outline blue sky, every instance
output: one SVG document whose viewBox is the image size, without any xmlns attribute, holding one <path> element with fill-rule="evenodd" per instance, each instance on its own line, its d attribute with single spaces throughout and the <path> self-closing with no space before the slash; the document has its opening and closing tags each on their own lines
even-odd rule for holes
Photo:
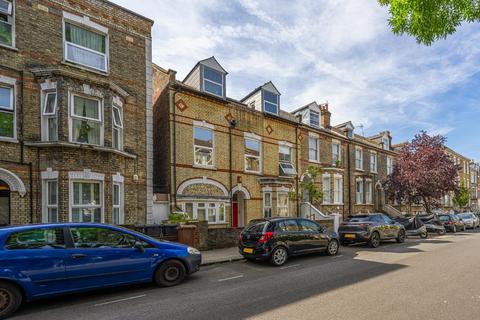
<svg viewBox="0 0 480 320">
<path fill-rule="evenodd" d="M 232 0 L 165 1 L 161 0 L 113 0 L 119 4 L 155 20 L 153 35 L 153 61 L 162 67 L 176 70 L 181 81 L 197 61 L 214 55 L 229 73 L 227 77 L 227 96 L 239 99 L 259 85 L 271 79 L 280 91 L 282 108 L 289 111 L 315 100 L 320 103 L 328 100 L 333 124 L 350 120 L 357 126 L 362 125 L 367 136 L 386 129 L 391 131 L 395 143 L 410 139 L 421 130 L 445 135 L 448 139 L 447 145 L 470 158 L 480 160 L 479 136 L 480 96 L 480 24 L 464 24 L 455 34 L 428 47 L 417 44 L 413 38 L 406 36 L 399 37 L 392 34 L 387 22 L 388 12 L 374 0 L 327 0 L 295 1 L 274 0 L 268 1 Z"/>
</svg>

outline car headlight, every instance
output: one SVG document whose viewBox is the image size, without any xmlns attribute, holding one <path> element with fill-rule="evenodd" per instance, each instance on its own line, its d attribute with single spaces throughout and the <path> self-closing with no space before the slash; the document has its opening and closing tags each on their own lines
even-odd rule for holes
<svg viewBox="0 0 480 320">
<path fill-rule="evenodd" d="M 192 247 L 188 247 L 187 250 L 189 254 L 193 254 L 198 255 L 196 254 L 201 254 L 201 252 L 197 249 Z"/>
</svg>

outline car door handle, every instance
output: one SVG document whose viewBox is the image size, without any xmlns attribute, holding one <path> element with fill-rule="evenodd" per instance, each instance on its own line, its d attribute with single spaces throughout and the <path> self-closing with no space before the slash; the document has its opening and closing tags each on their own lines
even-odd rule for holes
<svg viewBox="0 0 480 320">
<path fill-rule="evenodd" d="M 88 256 L 85 254 L 73 254 L 70 256 L 74 259 L 78 259 L 85 258 Z"/>
</svg>

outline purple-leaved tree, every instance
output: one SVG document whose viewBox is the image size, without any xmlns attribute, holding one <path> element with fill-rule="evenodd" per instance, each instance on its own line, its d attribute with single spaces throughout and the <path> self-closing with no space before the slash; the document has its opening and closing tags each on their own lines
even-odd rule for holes
<svg viewBox="0 0 480 320">
<path fill-rule="evenodd" d="M 389 177 L 386 183 L 386 189 L 390 199 L 400 201 L 406 202 L 410 204 L 422 204 L 426 212 L 430 213 L 432 209 L 438 205 L 438 200 L 449 192 L 457 190 L 456 181 L 458 172 L 458 168 L 450 157 L 444 150 L 445 137 L 438 135 L 432 136 L 428 135 L 425 131 L 421 131 L 412 141 L 405 144 L 401 150 L 396 162 L 392 173 Z"/>
</svg>

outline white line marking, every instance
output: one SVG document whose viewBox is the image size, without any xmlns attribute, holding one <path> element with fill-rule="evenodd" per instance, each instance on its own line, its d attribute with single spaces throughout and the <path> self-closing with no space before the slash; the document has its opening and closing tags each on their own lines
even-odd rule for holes
<svg viewBox="0 0 480 320">
<path fill-rule="evenodd" d="M 231 280 L 240 278 L 244 277 L 243 275 L 240 275 L 232 277 L 221 279 L 219 279 L 218 282 L 221 282 Z"/>
<path fill-rule="evenodd" d="M 111 301 L 100 303 L 93 305 L 96 307 L 107 305 L 120 302 L 131 300 L 141 298 L 146 296 L 146 294 L 142 294 L 142 295 L 135 296 L 121 299 Z"/>
<path fill-rule="evenodd" d="M 294 267 L 297 267 L 301 265 L 299 264 L 294 264 L 296 265 L 291 265 L 282 267 L 279 269 L 286 269 Z"/>
</svg>

